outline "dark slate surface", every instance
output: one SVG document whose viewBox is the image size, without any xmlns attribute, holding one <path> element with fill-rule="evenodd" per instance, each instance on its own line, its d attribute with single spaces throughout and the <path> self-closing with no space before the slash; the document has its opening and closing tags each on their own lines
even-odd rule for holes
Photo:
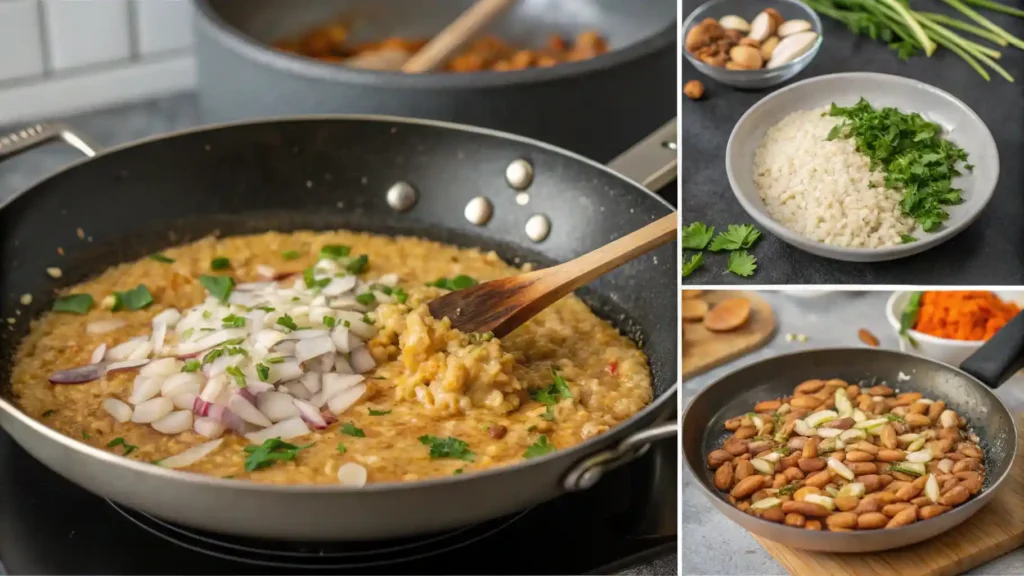
<svg viewBox="0 0 1024 576">
<path fill-rule="evenodd" d="M 683 280 L 688 284 L 868 284 L 1017 285 L 1024 283 L 1024 120 L 1024 52 L 1012 47 L 1002 48 L 1001 63 L 1017 81 L 1014 85 L 995 75 L 988 83 L 954 54 L 940 48 L 929 60 L 921 56 L 904 63 L 882 43 L 853 35 L 840 24 L 826 19 L 823 46 L 809 67 L 790 82 L 830 73 L 864 71 L 901 75 L 932 84 L 960 98 L 980 115 L 997 141 L 1000 159 L 1000 180 L 992 200 L 977 221 L 957 237 L 922 254 L 895 261 L 876 263 L 849 263 L 826 259 L 801 251 L 766 233 L 753 251 L 759 262 L 757 274 L 746 279 L 725 272 L 725 256 L 705 253 L 705 267 Z M 744 92 L 717 83 L 699 73 L 683 59 L 683 80 L 700 79 L 706 87 L 704 100 L 694 102 L 683 97 L 681 139 L 683 149 L 681 203 L 683 222 L 701 221 L 724 230 L 727 224 L 755 223 L 734 198 L 725 173 L 725 148 L 732 128 L 746 110 L 775 89 Z M 984 15 L 1013 34 L 1024 39 L 1024 20 L 985 11 Z M 939 0 L 919 0 L 917 10 L 949 12 Z M 686 2 L 683 11 L 687 14 L 700 3 Z"/>
</svg>

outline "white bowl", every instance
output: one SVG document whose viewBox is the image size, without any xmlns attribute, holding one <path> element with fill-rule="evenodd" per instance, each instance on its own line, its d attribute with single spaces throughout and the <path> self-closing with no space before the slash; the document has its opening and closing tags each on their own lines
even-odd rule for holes
<svg viewBox="0 0 1024 576">
<path fill-rule="evenodd" d="M 909 330 L 908 334 L 917 344 L 916 349 L 904 338 L 899 336 L 900 326 L 900 319 L 903 310 L 909 298 L 910 292 L 893 292 L 886 305 L 886 318 L 897 335 L 901 351 L 920 355 L 952 365 L 957 366 L 982 346 L 985 341 L 963 341 L 936 337 L 913 330 Z M 1015 302 L 1020 306 L 1024 307 L 1024 291 L 995 291 L 994 294 L 1005 301 Z"/>
<path fill-rule="evenodd" d="M 976 113 L 961 101 L 943 90 L 912 79 L 883 74 L 858 72 L 819 76 L 798 82 L 770 94 L 751 107 L 735 125 L 728 141 L 726 152 L 726 171 L 733 193 L 741 205 L 756 222 L 781 240 L 795 247 L 822 257 L 851 262 L 872 262 L 898 259 L 925 251 L 950 239 L 974 222 L 993 196 L 999 174 L 999 156 L 996 144 L 988 128 Z M 848 248 L 818 242 L 788 229 L 770 215 L 754 182 L 754 155 L 769 128 L 791 113 L 828 106 L 832 103 L 842 106 L 854 105 L 863 96 L 875 107 L 895 107 L 906 113 L 916 112 L 943 128 L 944 135 L 966 151 L 975 169 L 955 179 L 954 186 L 963 189 L 963 204 L 945 207 L 950 217 L 936 232 L 914 231 L 917 241 L 885 248 Z"/>
</svg>

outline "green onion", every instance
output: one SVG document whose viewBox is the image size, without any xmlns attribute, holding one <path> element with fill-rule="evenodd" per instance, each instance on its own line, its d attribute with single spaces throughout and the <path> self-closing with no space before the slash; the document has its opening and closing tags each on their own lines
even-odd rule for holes
<svg viewBox="0 0 1024 576">
<path fill-rule="evenodd" d="M 71 294 L 59 298 L 55 301 L 52 309 L 55 312 L 77 314 L 84 314 L 88 312 L 94 304 L 94 300 L 92 296 L 88 294 Z"/>
</svg>

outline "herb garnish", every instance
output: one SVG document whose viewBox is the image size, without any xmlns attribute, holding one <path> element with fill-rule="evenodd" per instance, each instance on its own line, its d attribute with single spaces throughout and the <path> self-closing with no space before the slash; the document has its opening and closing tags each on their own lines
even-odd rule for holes
<svg viewBox="0 0 1024 576">
<path fill-rule="evenodd" d="M 467 275 L 459 275 L 452 278 L 442 277 L 434 281 L 427 284 L 427 286 L 442 288 L 452 291 L 456 291 L 468 288 L 478 284 L 477 280 Z"/>
<path fill-rule="evenodd" d="M 84 314 L 88 312 L 94 304 L 94 300 L 92 296 L 88 294 L 70 294 L 55 300 L 52 310 L 56 312 L 78 314 Z"/>
<path fill-rule="evenodd" d="M 750 248 L 760 236 L 760 231 L 751 225 L 729 225 L 727 231 L 719 233 L 711 242 L 709 249 L 715 252 L 726 250 L 730 251 Z"/>
<path fill-rule="evenodd" d="M 529 459 L 545 455 L 550 453 L 555 450 L 555 446 L 551 443 L 546 435 L 540 435 L 533 445 L 532 445 L 524 452 L 523 457 Z"/>
<path fill-rule="evenodd" d="M 690 259 L 684 262 L 682 266 L 682 276 L 685 278 L 701 267 L 704 261 L 702 252 L 698 252 L 690 257 Z"/>
<path fill-rule="evenodd" d="M 210 295 L 223 302 L 227 302 L 234 288 L 235 283 L 231 277 L 223 276 L 219 276 L 201 275 L 199 279 L 203 287 L 208 291 Z"/>
<path fill-rule="evenodd" d="M 109 449 L 118 446 L 122 446 L 124 449 L 123 455 L 126 456 L 138 449 L 138 447 L 130 444 L 125 441 L 123 437 L 117 437 L 112 440 L 106 445 Z"/>
<path fill-rule="evenodd" d="M 788 495 L 792 495 L 798 489 L 798 485 L 794 483 L 795 484 L 787 484 L 780 488 L 777 494 L 781 496 Z"/>
<path fill-rule="evenodd" d="M 221 319 L 223 328 L 238 328 L 246 326 L 246 317 L 237 316 L 236 314 L 231 314 Z"/>
<path fill-rule="evenodd" d="M 299 329 L 299 327 L 289 315 L 286 314 L 277 320 L 276 324 L 286 328 L 290 330 L 294 331 Z"/>
<path fill-rule="evenodd" d="M 323 325 L 329 328 L 334 328 L 337 324 L 337 318 L 330 316 L 324 316 L 322 320 Z"/>
<path fill-rule="evenodd" d="M 303 276 L 306 287 L 310 289 L 317 288 L 322 288 L 330 284 L 331 280 L 330 278 L 315 279 L 314 267 L 311 267 L 304 270 Z"/>
<path fill-rule="evenodd" d="M 375 410 L 371 408 L 368 408 L 368 414 L 371 416 L 379 416 L 391 414 L 392 410 Z"/>
<path fill-rule="evenodd" d="M 699 250 L 703 250 L 711 240 L 714 234 L 715 227 L 709 227 L 701 222 L 694 222 L 683 227 L 681 233 L 681 244 L 683 249 Z"/>
<path fill-rule="evenodd" d="M 148 256 L 149 259 L 163 263 L 174 263 L 176 260 L 172 259 L 161 253 L 155 253 Z"/>
<path fill-rule="evenodd" d="M 728 259 L 727 271 L 742 277 L 747 277 L 752 276 L 757 267 L 756 263 L 758 259 L 745 250 L 735 251 L 730 253 Z"/>
<path fill-rule="evenodd" d="M 319 259 L 338 259 L 349 256 L 350 252 L 350 247 L 341 245 L 326 245 L 320 249 Z"/>
<path fill-rule="evenodd" d="M 343 454 L 347 452 L 347 448 L 345 447 L 343 443 L 339 442 L 337 446 L 337 451 L 342 454 Z"/>
<path fill-rule="evenodd" d="M 200 361 L 192 358 L 186 360 L 183 367 L 182 366 L 181 372 L 185 372 L 189 373 L 196 372 L 200 369 L 201 365 Z"/>
<path fill-rule="evenodd" d="M 279 364 L 284 362 L 284 358 L 282 357 L 269 357 L 264 359 L 265 364 Z"/>
<path fill-rule="evenodd" d="M 883 416 L 890 422 L 897 422 L 903 424 L 907 423 L 906 422 L 905 418 L 897 414 L 888 413 Z"/>
<path fill-rule="evenodd" d="M 573 397 L 565 379 L 557 372 L 556 368 L 552 367 L 551 372 L 554 379 L 553 383 L 546 387 L 531 391 L 530 396 L 535 400 L 549 406 L 554 405 L 564 399 L 572 399 Z"/>
<path fill-rule="evenodd" d="M 222 270 L 230 268 L 230 262 L 228 258 L 224 257 L 216 257 L 211 260 L 210 266 L 212 270 Z"/>
<path fill-rule="evenodd" d="M 240 368 L 236 366 L 228 366 L 225 370 L 226 373 L 233 377 L 235 381 L 238 386 L 243 388 L 247 386 L 246 377 Z"/>
<path fill-rule="evenodd" d="M 113 311 L 125 310 L 134 311 L 143 309 L 149 306 L 153 303 L 153 298 L 145 285 L 141 284 L 132 289 L 127 291 L 121 292 L 116 291 L 113 293 L 114 299 Z"/>
<path fill-rule="evenodd" d="M 357 437 L 365 437 L 365 434 L 363 430 L 357 427 L 351 422 L 347 422 L 340 427 L 340 431 L 345 434 L 350 436 Z"/>
<path fill-rule="evenodd" d="M 376 300 L 375 295 L 371 292 L 367 292 L 356 296 L 357 302 L 363 305 L 368 306 L 373 304 Z"/>
<path fill-rule="evenodd" d="M 267 382 L 269 379 L 270 368 L 265 364 L 259 363 L 255 366 L 255 370 L 259 379 L 263 382 Z"/>
<path fill-rule="evenodd" d="M 300 256 L 299 252 L 294 250 L 291 250 L 283 252 L 281 255 L 284 260 L 295 260 L 301 257 Z"/>
<path fill-rule="evenodd" d="M 249 445 L 243 449 L 248 455 L 245 460 L 245 471 L 250 472 L 267 467 L 278 461 L 288 461 L 296 459 L 298 452 L 311 446 L 310 444 L 300 446 L 285 442 L 278 438 L 270 438 L 258 446 Z"/>
<path fill-rule="evenodd" d="M 352 274 L 360 274 L 367 268 L 368 262 L 368 255 L 360 255 L 359 257 L 349 262 L 346 266 L 346 271 Z"/>
<path fill-rule="evenodd" d="M 450 458 L 473 462 L 475 454 L 468 449 L 468 444 L 464 441 L 454 437 L 439 438 L 431 435 L 423 435 L 418 438 L 421 444 L 429 447 L 429 454 L 431 459 Z"/>
</svg>

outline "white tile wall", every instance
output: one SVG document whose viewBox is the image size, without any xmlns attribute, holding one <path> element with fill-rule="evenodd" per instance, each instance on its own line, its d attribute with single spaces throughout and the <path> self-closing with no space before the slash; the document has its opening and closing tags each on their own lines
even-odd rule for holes
<svg viewBox="0 0 1024 576">
<path fill-rule="evenodd" d="M 38 76 L 44 74 L 44 62 L 39 12 L 36 0 L 0 0 L 0 81 L 26 77 Z"/>
<path fill-rule="evenodd" d="M 131 0 L 137 41 L 138 51 L 143 56 L 181 49 L 189 47 L 193 42 L 192 4 L 185 0 Z"/>
<path fill-rule="evenodd" d="M 89 65 L 128 60 L 131 56 L 131 41 L 127 0 L 43 0 L 43 11 L 49 60 L 52 68 L 57 71 L 78 68 Z"/>
</svg>

